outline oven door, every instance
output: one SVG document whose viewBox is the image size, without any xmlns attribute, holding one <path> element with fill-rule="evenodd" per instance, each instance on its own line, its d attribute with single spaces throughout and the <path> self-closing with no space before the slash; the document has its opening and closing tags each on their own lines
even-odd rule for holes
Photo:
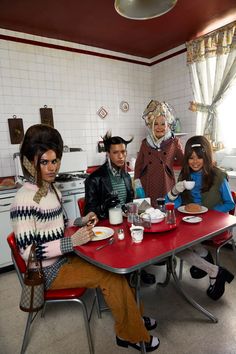
<svg viewBox="0 0 236 354">
<path fill-rule="evenodd" d="M 84 192 L 72 191 L 68 191 L 66 192 L 62 192 L 62 200 L 65 217 L 72 220 L 80 216 L 80 212 L 77 201 L 80 198 L 86 197 Z"/>
</svg>

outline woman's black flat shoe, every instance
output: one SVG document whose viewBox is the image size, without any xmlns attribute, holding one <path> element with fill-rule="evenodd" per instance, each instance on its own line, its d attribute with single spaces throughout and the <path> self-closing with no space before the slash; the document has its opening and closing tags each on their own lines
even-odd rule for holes
<svg viewBox="0 0 236 354">
<path fill-rule="evenodd" d="M 156 328 L 157 327 L 157 323 L 156 320 L 153 319 L 149 317 L 145 316 L 143 316 L 144 324 L 147 330 L 152 330 Z"/>
<path fill-rule="evenodd" d="M 225 289 L 225 282 L 232 283 L 230 282 L 234 279 L 234 275 L 227 270 L 221 267 L 219 267 L 219 270 L 217 275 L 216 278 L 209 278 L 212 279 L 216 279 L 215 283 L 212 285 L 210 285 L 207 291 L 207 295 L 214 300 L 218 300 L 224 293 Z"/>
<path fill-rule="evenodd" d="M 156 337 L 150 336 L 150 341 L 147 343 L 146 341 L 145 344 L 146 352 L 151 352 L 155 350 L 159 347 L 160 342 L 158 338 Z M 141 351 L 141 348 L 139 343 L 133 343 L 123 340 L 118 337 L 116 337 L 117 346 L 118 345 L 122 347 L 128 348 L 128 346 L 130 346 L 140 351 Z"/>
<path fill-rule="evenodd" d="M 206 272 L 194 266 L 193 265 L 190 269 L 190 273 L 192 278 L 196 279 L 200 279 L 206 276 L 207 274 Z M 209 251 L 206 257 L 201 257 L 205 260 L 213 264 L 214 264 L 214 261 L 212 256 L 210 252 Z"/>
</svg>

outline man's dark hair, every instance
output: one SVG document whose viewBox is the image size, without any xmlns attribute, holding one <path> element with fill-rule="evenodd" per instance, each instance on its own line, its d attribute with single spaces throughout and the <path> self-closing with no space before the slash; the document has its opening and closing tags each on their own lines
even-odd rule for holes
<svg viewBox="0 0 236 354">
<path fill-rule="evenodd" d="M 133 136 L 130 140 L 126 140 L 119 136 L 112 136 L 111 132 L 109 131 L 104 135 L 106 136 L 102 137 L 106 153 L 107 152 L 111 151 L 110 150 L 111 145 L 124 144 L 126 146 L 131 142 L 133 141 Z"/>
</svg>

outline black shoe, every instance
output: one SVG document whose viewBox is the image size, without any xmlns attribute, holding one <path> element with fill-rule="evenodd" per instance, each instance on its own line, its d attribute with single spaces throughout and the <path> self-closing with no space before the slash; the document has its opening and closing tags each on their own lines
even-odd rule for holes
<svg viewBox="0 0 236 354">
<path fill-rule="evenodd" d="M 152 330 L 156 328 L 157 327 L 157 323 L 156 320 L 153 319 L 149 317 L 145 316 L 143 316 L 144 324 L 147 330 Z"/>
<path fill-rule="evenodd" d="M 234 275 L 227 270 L 221 267 L 219 267 L 219 270 L 217 275 L 216 278 L 209 278 L 212 279 L 216 279 L 215 283 L 212 285 L 210 285 L 207 291 L 207 295 L 212 299 L 214 300 L 218 300 L 224 293 L 225 289 L 225 282 L 232 283 L 230 282 L 234 279 Z"/>
<path fill-rule="evenodd" d="M 156 280 L 155 275 L 151 274 L 152 273 L 148 273 L 144 270 L 141 270 L 141 281 L 146 284 L 153 285 L 151 284 L 155 284 Z"/>
<path fill-rule="evenodd" d="M 150 340 L 147 344 L 145 341 L 145 344 L 146 352 L 151 352 L 155 350 L 159 347 L 160 342 L 158 338 L 156 337 L 150 336 Z M 128 348 L 128 346 L 130 346 L 140 351 L 141 349 L 140 344 L 138 343 L 133 343 L 123 340 L 118 337 L 116 337 L 117 346 L 118 345 L 122 347 Z"/>
<path fill-rule="evenodd" d="M 206 276 L 207 274 L 206 272 L 194 266 L 193 265 L 190 269 L 190 273 L 192 277 L 192 278 L 196 279 L 200 279 Z M 201 257 L 210 263 L 214 264 L 214 261 L 212 256 L 210 252 L 208 252 L 207 256 L 203 257 Z"/>
</svg>

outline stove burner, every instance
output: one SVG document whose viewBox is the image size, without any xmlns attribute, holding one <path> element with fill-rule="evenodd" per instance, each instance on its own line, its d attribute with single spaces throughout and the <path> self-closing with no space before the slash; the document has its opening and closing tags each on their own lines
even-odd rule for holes
<svg viewBox="0 0 236 354">
<path fill-rule="evenodd" d="M 60 174 L 56 177 L 55 181 L 58 182 L 68 182 L 82 179 L 86 179 L 89 175 L 90 174 L 84 173 L 71 174 L 63 173 L 65 174 Z"/>
</svg>

